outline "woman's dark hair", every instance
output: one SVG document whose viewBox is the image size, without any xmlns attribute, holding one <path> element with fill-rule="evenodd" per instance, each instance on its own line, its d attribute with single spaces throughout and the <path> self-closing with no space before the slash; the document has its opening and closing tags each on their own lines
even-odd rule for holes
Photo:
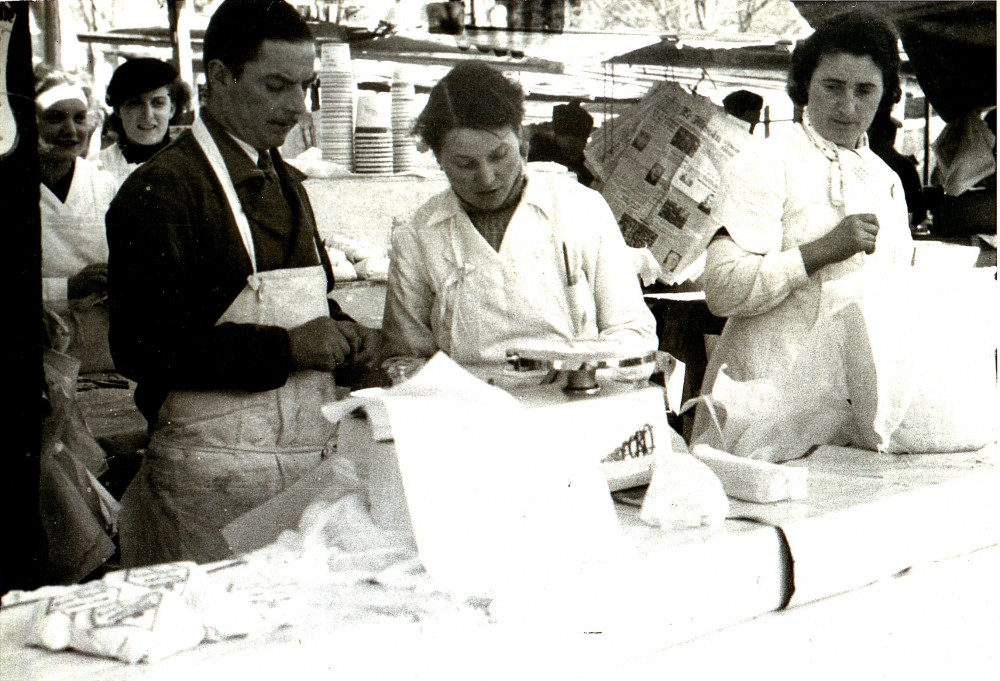
<svg viewBox="0 0 1000 681">
<path fill-rule="evenodd" d="M 246 64 L 256 58 L 263 40 L 271 40 L 289 42 L 313 42 L 313 35 L 308 25 L 296 9 L 288 3 L 280 0 L 225 0 L 212 15 L 204 37 L 203 46 L 203 63 L 207 66 L 212 60 L 220 60 L 236 79 L 240 77 Z"/>
<path fill-rule="evenodd" d="M 440 152 L 446 135 L 452 130 L 458 128 L 470 128 L 480 130 L 493 130 L 507 126 L 519 134 L 524 114 L 524 92 L 520 85 L 512 81 L 488 63 L 479 61 L 470 61 L 458 64 L 432 88 L 427 104 L 415 122 L 414 131 L 436 155 Z"/>
<path fill-rule="evenodd" d="M 889 110 L 901 97 L 899 73 L 900 62 L 897 36 L 893 28 L 881 18 L 868 12 L 858 11 L 834 16 L 819 24 L 813 34 L 798 43 L 792 54 L 787 91 L 793 103 L 799 106 L 807 106 L 810 81 L 822 57 L 831 54 L 848 54 L 858 56 L 869 56 L 881 71 L 884 91 L 878 110 Z"/>
<path fill-rule="evenodd" d="M 189 86 L 179 78 L 167 85 L 169 97 L 175 108 L 175 112 L 168 122 L 169 126 L 185 125 L 190 122 L 191 91 Z M 112 110 L 106 122 L 107 127 L 114 132 L 119 140 L 127 139 L 121 119 L 117 110 Z"/>
<path fill-rule="evenodd" d="M 151 58 L 134 58 L 126 61 L 116 69 L 107 87 L 106 103 L 113 108 L 106 124 L 121 140 L 125 140 L 125 132 L 119 114 L 120 107 L 128 100 L 161 87 L 166 87 L 175 111 L 169 122 L 170 126 L 187 122 L 189 105 L 191 101 L 191 90 L 170 63 Z"/>
</svg>

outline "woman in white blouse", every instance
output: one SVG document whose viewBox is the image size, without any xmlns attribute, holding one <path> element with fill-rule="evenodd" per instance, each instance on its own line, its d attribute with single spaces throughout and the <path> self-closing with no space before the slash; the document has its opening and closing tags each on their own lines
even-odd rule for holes
<svg viewBox="0 0 1000 681">
<path fill-rule="evenodd" d="M 614 347 L 634 357 L 657 349 L 654 320 L 644 301 L 632 259 L 609 206 L 599 194 L 566 176 L 527 170 L 522 140 L 523 90 L 495 68 L 475 60 L 455 67 L 435 86 L 415 128 L 449 179 L 450 188 L 422 205 L 410 223 L 394 231 L 383 327 L 387 354 L 429 356 L 441 349 L 458 362 L 470 364 L 504 361 L 506 350 L 540 342 L 561 346 L 582 342 Z"/>
<path fill-rule="evenodd" d="M 877 111 L 889 109 L 900 98 L 898 40 L 890 27 L 868 14 L 853 13 L 821 25 L 794 50 L 787 89 L 794 104 L 804 108 L 801 122 L 785 137 L 754 141 L 723 173 L 716 217 L 720 230 L 708 248 L 704 285 L 710 311 L 728 320 L 707 367 L 702 393 L 710 394 L 720 368 L 736 381 L 774 377 L 791 365 L 815 324 L 856 299 L 863 287 L 877 281 L 879 271 L 911 264 L 913 246 L 900 178 L 868 148 L 866 132 Z M 693 432 L 696 439 L 709 428 L 708 411 L 700 405 Z"/>
</svg>

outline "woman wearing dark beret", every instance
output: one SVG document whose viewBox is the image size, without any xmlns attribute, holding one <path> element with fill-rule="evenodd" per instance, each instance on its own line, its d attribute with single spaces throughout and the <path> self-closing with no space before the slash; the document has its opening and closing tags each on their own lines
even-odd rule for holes
<svg viewBox="0 0 1000 681">
<path fill-rule="evenodd" d="M 173 66 L 161 60 L 150 58 L 129 59 L 116 69 L 107 88 L 106 101 L 113 108 L 109 123 L 117 138 L 117 142 L 103 149 L 97 156 L 103 167 L 114 175 L 119 186 L 131 172 L 170 142 L 170 126 L 176 124 L 186 112 L 190 99 L 190 91 Z"/>
</svg>

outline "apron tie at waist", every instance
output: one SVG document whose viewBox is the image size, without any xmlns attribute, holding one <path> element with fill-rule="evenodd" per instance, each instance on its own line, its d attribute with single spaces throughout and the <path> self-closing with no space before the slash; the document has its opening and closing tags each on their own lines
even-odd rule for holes
<svg viewBox="0 0 1000 681">
<path fill-rule="evenodd" d="M 252 274 L 247 276 L 247 285 L 249 289 L 255 292 L 258 301 L 262 301 L 264 297 L 265 280 L 257 274 Z"/>
</svg>

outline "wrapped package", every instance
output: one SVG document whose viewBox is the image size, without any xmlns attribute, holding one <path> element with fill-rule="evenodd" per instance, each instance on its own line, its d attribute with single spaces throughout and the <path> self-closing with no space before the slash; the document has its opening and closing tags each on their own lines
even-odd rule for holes
<svg viewBox="0 0 1000 681">
<path fill-rule="evenodd" d="M 70 649 L 132 663 L 157 661 L 175 653 L 195 647 L 203 640 L 205 632 L 199 616 L 175 593 L 126 583 L 114 584 L 102 580 L 72 587 L 65 587 L 65 591 L 42 598 L 34 604 L 28 639 L 29 644 L 56 651 Z"/>
<path fill-rule="evenodd" d="M 205 630 L 205 640 L 214 641 L 241 636 L 268 630 L 272 628 L 252 602 L 240 594 L 227 590 L 228 584 L 222 580 L 212 579 L 203 567 L 193 562 L 174 562 L 127 569 L 108 573 L 102 580 L 113 585 L 130 584 L 168 593 L 178 597 L 198 615 Z"/>
<path fill-rule="evenodd" d="M 806 499 L 808 495 L 808 468 L 798 468 L 736 456 L 713 448 L 704 444 L 696 444 L 692 449 L 692 454 L 711 469 L 720 480 L 727 495 L 732 498 L 759 503 L 771 503 L 786 500 Z"/>
<path fill-rule="evenodd" d="M 642 504 L 640 518 L 649 525 L 667 528 L 690 528 L 721 525 L 728 513 L 729 503 L 721 481 L 710 468 L 689 453 L 668 452 L 656 456 L 652 478 Z"/>
<path fill-rule="evenodd" d="M 349 260 L 345 260 L 332 265 L 335 279 L 341 282 L 354 281 L 358 279 L 358 276 L 354 266 Z"/>
<path fill-rule="evenodd" d="M 359 278 L 374 281 L 387 281 L 389 265 L 389 259 L 386 255 L 367 258 L 356 263 L 355 268 Z"/>
</svg>

